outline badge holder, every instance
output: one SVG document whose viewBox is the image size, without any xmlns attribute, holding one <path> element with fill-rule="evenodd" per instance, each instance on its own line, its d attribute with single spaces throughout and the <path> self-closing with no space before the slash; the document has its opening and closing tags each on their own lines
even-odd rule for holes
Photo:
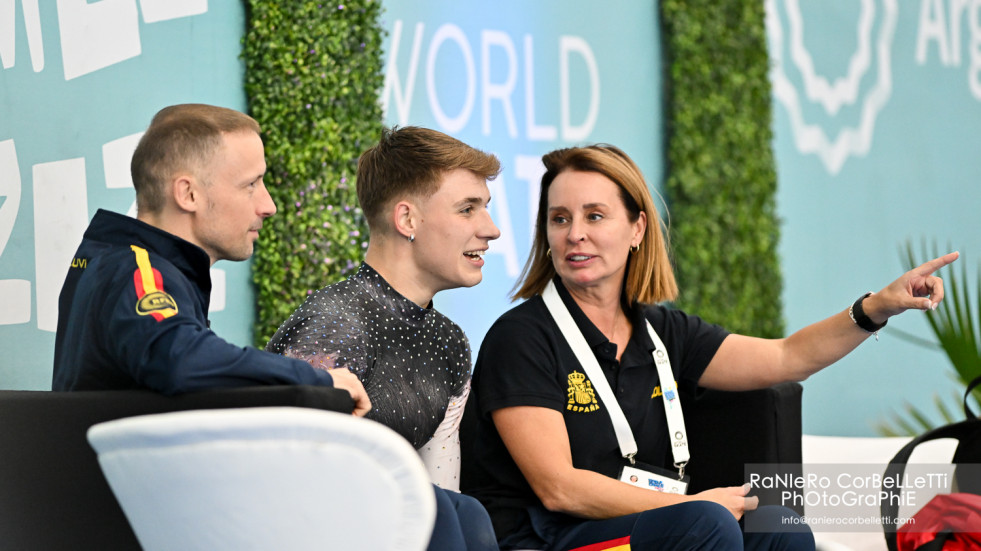
<svg viewBox="0 0 981 551">
<path fill-rule="evenodd" d="M 636 462 L 632 465 L 623 466 L 619 476 L 619 480 L 628 484 L 650 490 L 683 495 L 687 493 L 687 488 L 691 478 L 687 475 L 679 477 L 679 473 L 658 467 Z"/>
</svg>

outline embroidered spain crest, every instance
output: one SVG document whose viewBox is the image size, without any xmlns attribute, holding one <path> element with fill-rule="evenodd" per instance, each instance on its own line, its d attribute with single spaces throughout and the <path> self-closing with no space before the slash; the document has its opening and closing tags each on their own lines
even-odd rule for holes
<svg viewBox="0 0 981 551">
<path fill-rule="evenodd" d="M 574 371 L 568 375 L 568 382 L 569 386 L 567 391 L 568 395 L 567 410 L 577 412 L 590 412 L 598 410 L 600 407 L 596 399 L 595 392 L 585 374 L 577 371 Z"/>
</svg>

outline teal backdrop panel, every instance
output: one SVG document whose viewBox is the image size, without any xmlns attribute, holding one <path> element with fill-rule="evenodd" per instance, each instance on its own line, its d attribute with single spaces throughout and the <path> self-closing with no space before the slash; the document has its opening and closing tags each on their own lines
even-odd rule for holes
<svg viewBox="0 0 981 551">
<path fill-rule="evenodd" d="M 659 188 L 663 170 L 660 57 L 657 5 L 653 2 L 559 0 L 482 2 L 385 0 L 386 52 L 386 80 L 382 98 L 387 124 L 420 125 L 443 131 L 500 158 L 504 171 L 491 185 L 491 213 L 503 235 L 491 243 L 481 283 L 475 287 L 442 292 L 435 297 L 436 307 L 464 329 L 476 354 L 484 334 L 496 318 L 513 305 L 508 298 L 530 250 L 543 154 L 555 148 L 601 142 L 617 144 L 637 161 L 653 188 Z"/>
<path fill-rule="evenodd" d="M 961 251 L 973 282 L 981 255 L 978 208 L 981 198 L 981 164 L 977 136 L 981 123 L 981 13 L 978 3 L 949 0 L 768 0 L 768 32 L 772 61 L 775 148 L 779 181 L 778 207 L 783 223 L 781 254 L 785 280 L 785 304 L 788 332 L 844 309 L 862 293 L 879 290 L 904 271 L 899 251 L 910 238 L 919 246 L 923 239 Z M 890 321 L 877 343 L 871 338 L 848 357 L 804 383 L 804 431 L 811 434 L 872 436 L 874 425 L 908 402 L 938 418 L 932 399 L 937 394 L 956 407 L 957 385 L 951 380 L 953 370 L 942 351 L 915 338 L 933 339 L 923 313 L 911 311 Z"/>
<path fill-rule="evenodd" d="M 244 7 L 239 1 L 176 0 L 26 1 L 0 0 L 0 257 L 0 389 L 50 389 L 58 293 L 84 228 L 99 207 L 123 213 L 136 211 L 128 166 L 135 143 L 155 112 L 166 105 L 187 102 L 208 103 L 244 109 L 243 68 L 239 55 L 244 27 Z M 212 323 L 218 334 L 243 345 L 251 341 L 251 322 L 254 310 L 248 264 L 220 262 L 213 268 Z"/>
<path fill-rule="evenodd" d="M 790 331 L 842 310 L 862 292 L 881 288 L 903 271 L 899 251 L 907 239 L 936 241 L 962 251 L 973 279 L 981 254 L 976 217 L 981 169 L 973 137 L 981 122 L 981 14 L 974 3 L 952 0 L 768 1 L 768 31 L 773 65 L 775 150 L 778 168 L 786 317 Z M 244 108 L 240 43 L 245 17 L 240 2 L 133 0 L 7 1 L 0 3 L 0 343 L 0 389 L 49 387 L 57 293 L 82 230 L 98 207 L 130 213 L 134 199 L 128 177 L 129 153 L 154 112 L 168 104 L 194 101 Z M 489 324 L 512 304 L 506 298 L 528 254 L 542 153 L 558 147 L 597 142 L 618 144 L 637 160 L 655 190 L 662 178 L 661 60 L 656 2 L 474 2 L 386 0 L 386 84 L 381 97 L 389 124 L 417 124 L 441 130 L 500 156 L 504 170 L 492 187 L 492 213 L 503 233 L 486 258 L 484 281 L 477 287 L 440 293 L 436 305 L 465 329 L 476 350 Z M 892 320 L 878 342 L 870 340 L 843 361 L 805 382 L 804 431 L 817 434 L 871 435 L 872 425 L 908 401 L 930 412 L 933 393 L 947 396 L 957 391 L 945 355 L 907 335 L 931 338 L 923 315 L 913 312 Z M 236 343 L 249 343 L 253 303 L 247 263 L 217 263 L 217 287 L 212 318 L 217 332 Z"/>
</svg>

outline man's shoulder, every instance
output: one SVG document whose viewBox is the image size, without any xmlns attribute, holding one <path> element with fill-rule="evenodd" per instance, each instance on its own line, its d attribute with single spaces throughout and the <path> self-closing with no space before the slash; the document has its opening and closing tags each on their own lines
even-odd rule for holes
<svg viewBox="0 0 981 551">
<path fill-rule="evenodd" d="M 331 351 L 336 348 L 348 348 L 361 343 L 362 328 L 365 322 L 363 310 L 354 304 L 355 294 L 351 292 L 350 281 L 345 280 L 323 287 L 307 296 L 283 323 L 267 344 L 265 350 L 279 354 L 289 353 L 298 354 L 307 354 L 315 348 L 320 352 Z"/>
<path fill-rule="evenodd" d="M 120 274 L 130 278 L 135 271 L 146 270 L 150 274 L 157 273 L 169 280 L 176 278 L 186 279 L 185 275 L 177 268 L 172 259 L 134 243 L 130 245 L 110 244 L 98 244 L 87 250 L 80 249 L 76 263 L 88 263 L 100 276 L 105 277 L 109 274 Z M 85 253 L 89 253 L 89 258 L 85 258 Z"/>
<path fill-rule="evenodd" d="M 123 226 L 118 222 L 111 224 L 100 223 L 98 219 L 94 219 L 87 230 L 77 250 L 76 257 L 89 262 L 97 259 L 109 261 L 109 265 L 135 266 L 142 258 L 148 258 L 154 264 L 172 266 L 175 260 L 167 254 L 161 254 L 157 248 L 147 243 L 140 231 L 146 227 L 145 225 L 135 227 Z"/>
<path fill-rule="evenodd" d="M 352 322 L 363 321 L 369 315 L 364 309 L 359 307 L 359 300 L 356 284 L 349 279 L 330 284 L 312 292 L 295 311 L 294 315 L 299 314 L 307 318 L 316 317 L 323 318 L 327 321 L 334 320 L 338 322 Z"/>
</svg>

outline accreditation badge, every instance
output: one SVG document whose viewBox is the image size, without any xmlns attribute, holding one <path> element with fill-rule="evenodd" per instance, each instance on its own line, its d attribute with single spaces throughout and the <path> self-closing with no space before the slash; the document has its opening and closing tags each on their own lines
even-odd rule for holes
<svg viewBox="0 0 981 551">
<path fill-rule="evenodd" d="M 638 487 L 667 493 L 686 494 L 688 485 L 690 481 L 690 477 L 686 475 L 679 480 L 678 473 L 654 466 L 638 463 L 633 464 L 635 465 L 622 467 L 619 480 Z"/>
</svg>

